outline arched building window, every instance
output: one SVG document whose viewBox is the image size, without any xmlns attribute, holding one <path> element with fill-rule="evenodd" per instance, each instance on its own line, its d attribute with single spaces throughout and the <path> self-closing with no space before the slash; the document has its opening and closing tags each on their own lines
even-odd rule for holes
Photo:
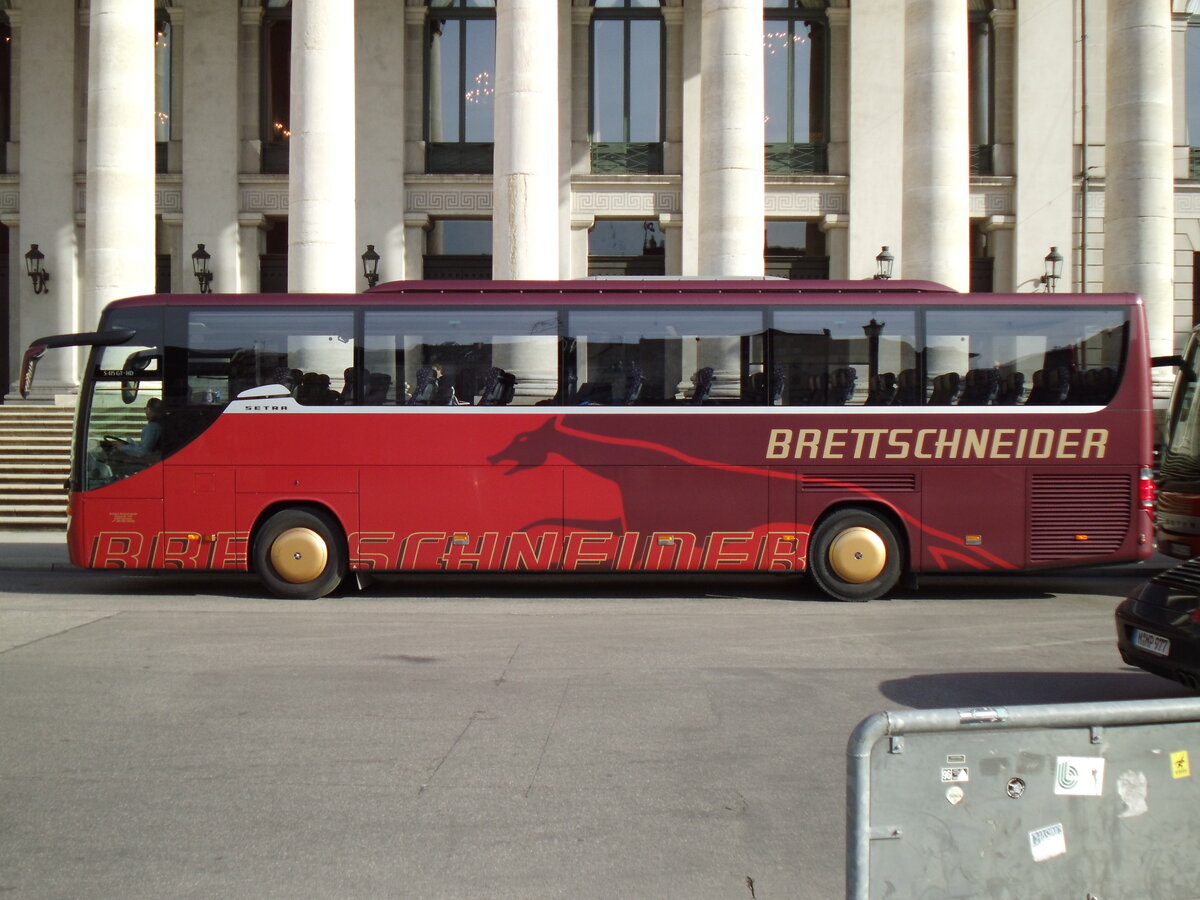
<svg viewBox="0 0 1200 900">
<path fill-rule="evenodd" d="M 263 0 L 264 14 L 262 25 L 261 63 L 262 67 L 260 107 L 261 111 L 262 169 L 264 173 L 288 173 L 289 162 L 291 66 L 291 0 Z"/>
<path fill-rule="evenodd" d="M 590 129 L 592 172 L 597 173 L 659 174 L 663 172 L 665 30 L 659 0 L 595 0 L 591 22 Z"/>
<path fill-rule="evenodd" d="M 764 0 L 764 27 L 763 32 L 766 168 L 768 174 L 823 173 L 828 171 L 829 99 L 829 64 L 827 19 L 823 3 L 816 9 L 810 0 Z"/>
<path fill-rule="evenodd" d="M 424 124 L 427 173 L 491 173 L 493 168 L 494 134 L 494 86 L 496 31 L 494 0 L 431 0 L 426 35 Z"/>
</svg>

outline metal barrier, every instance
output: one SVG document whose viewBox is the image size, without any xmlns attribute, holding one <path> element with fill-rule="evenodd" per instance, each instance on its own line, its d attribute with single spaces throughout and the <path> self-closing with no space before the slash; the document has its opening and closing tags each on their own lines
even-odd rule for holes
<svg viewBox="0 0 1200 900">
<path fill-rule="evenodd" d="M 1200 698 L 987 708 L 897 711 L 875 714 L 859 723 L 849 741 L 847 768 L 847 898 L 1007 898 L 1061 900 L 1193 900 L 1200 897 L 1200 852 L 1196 851 L 1200 804 Z"/>
</svg>

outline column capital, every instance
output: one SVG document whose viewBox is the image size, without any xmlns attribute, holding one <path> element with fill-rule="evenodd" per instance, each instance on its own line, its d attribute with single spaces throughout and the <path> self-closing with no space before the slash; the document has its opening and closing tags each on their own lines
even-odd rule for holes
<svg viewBox="0 0 1200 900">
<path fill-rule="evenodd" d="M 172 26 L 182 26 L 186 13 L 185 8 L 177 5 L 169 5 L 163 8 L 168 14 Z"/>
<path fill-rule="evenodd" d="M 595 215 L 589 216 L 585 215 L 573 214 L 570 220 L 570 227 L 572 231 L 587 231 L 594 227 L 596 220 Z"/>
<path fill-rule="evenodd" d="M 252 228 L 265 229 L 267 224 L 267 217 L 261 213 L 255 213 L 243 212 L 238 214 L 238 226 L 244 228 Z"/>
<path fill-rule="evenodd" d="M 991 215 L 983 219 L 981 225 L 981 230 L 986 234 L 990 234 L 996 231 L 1015 229 L 1016 221 L 1016 217 L 1009 215 Z"/>
<path fill-rule="evenodd" d="M 682 25 L 684 21 L 684 11 L 682 6 L 664 6 L 661 10 L 661 14 L 665 25 L 669 27 Z"/>
<path fill-rule="evenodd" d="M 410 3 L 404 11 L 406 25 L 418 25 L 423 26 L 427 20 L 428 12 L 428 7 L 422 3 L 414 5 Z"/>
<path fill-rule="evenodd" d="M 995 9 L 990 12 L 989 17 L 994 27 L 999 28 L 1015 28 L 1016 22 L 1016 11 L 1011 9 Z"/>
<path fill-rule="evenodd" d="M 7 18 L 10 26 L 14 29 L 20 26 L 22 21 L 22 11 L 17 9 L 6 10 Z"/>
<path fill-rule="evenodd" d="M 240 8 L 240 24 L 244 26 L 255 26 L 260 25 L 263 17 L 263 9 L 261 5 L 257 5 L 253 6 L 245 4 Z"/>
<path fill-rule="evenodd" d="M 590 25 L 593 10 L 591 6 L 573 6 L 571 10 L 571 21 L 573 26 L 586 26 Z"/>
<path fill-rule="evenodd" d="M 668 229 L 682 229 L 684 222 L 684 217 L 682 213 L 677 213 L 665 212 L 658 215 L 659 228 L 665 231 Z"/>
<path fill-rule="evenodd" d="M 827 19 L 831 27 L 848 27 L 850 22 L 851 12 L 849 8 L 830 7 L 826 11 Z"/>
<path fill-rule="evenodd" d="M 428 214 L 414 213 L 405 213 L 403 219 L 405 228 L 420 228 L 426 231 L 431 230 L 433 222 L 432 218 Z"/>
<path fill-rule="evenodd" d="M 819 229 L 824 233 L 828 233 L 835 230 L 842 229 L 847 229 L 849 225 L 849 216 L 844 213 L 830 213 L 822 216 L 819 222 Z"/>
</svg>

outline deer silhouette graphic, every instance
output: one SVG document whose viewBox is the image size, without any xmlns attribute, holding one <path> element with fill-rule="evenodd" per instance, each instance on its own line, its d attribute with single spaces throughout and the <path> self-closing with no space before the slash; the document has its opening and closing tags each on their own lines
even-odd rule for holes
<svg viewBox="0 0 1200 900">
<path fill-rule="evenodd" d="M 617 435 L 629 425 L 627 418 L 559 415 L 513 437 L 507 446 L 488 456 L 490 464 L 508 467 L 506 474 L 518 478 L 522 471 L 546 465 L 565 464 L 576 473 L 567 473 L 564 516 L 529 522 L 525 529 L 562 524 L 565 532 L 582 531 L 622 534 L 634 531 L 644 536 L 686 534 L 701 539 L 715 534 L 792 535 L 798 564 L 802 566 L 810 524 L 795 521 L 772 522 L 768 500 L 772 480 L 843 490 L 855 500 L 885 505 L 904 521 L 911 533 L 920 535 L 933 559 L 945 570 L 958 563 L 974 569 L 1017 568 L 1014 564 L 927 525 L 878 494 L 845 480 L 797 473 L 788 467 L 750 465 L 701 457 L 655 440 Z M 594 503 L 586 487 L 606 483 L 605 500 Z"/>
</svg>

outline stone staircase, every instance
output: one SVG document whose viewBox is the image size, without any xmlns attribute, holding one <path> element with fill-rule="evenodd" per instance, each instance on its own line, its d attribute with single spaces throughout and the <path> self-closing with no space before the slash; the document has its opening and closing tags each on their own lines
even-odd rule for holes
<svg viewBox="0 0 1200 900">
<path fill-rule="evenodd" d="M 74 408 L 38 404 L 0 403 L 0 530 L 65 530 L 67 494 L 63 484 L 69 473 L 71 435 L 74 416 Z"/>
</svg>

